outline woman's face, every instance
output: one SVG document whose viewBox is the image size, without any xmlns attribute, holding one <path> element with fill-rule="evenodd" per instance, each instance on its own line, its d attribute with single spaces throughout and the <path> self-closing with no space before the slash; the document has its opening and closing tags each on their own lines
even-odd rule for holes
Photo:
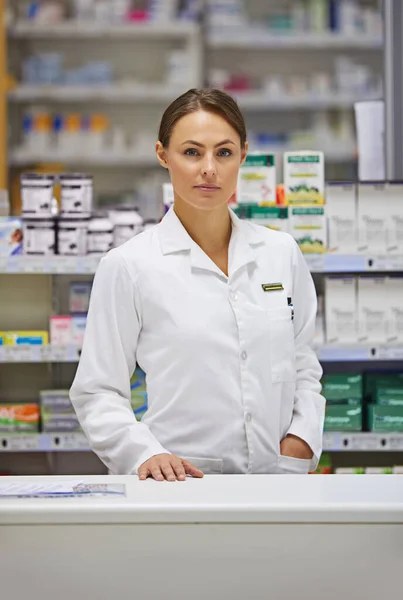
<svg viewBox="0 0 403 600">
<path fill-rule="evenodd" d="M 173 130 L 168 148 L 164 148 L 161 143 L 157 142 L 157 154 L 160 164 L 169 170 L 175 194 L 175 199 L 179 199 L 198 209 L 212 210 L 227 203 L 236 188 L 239 168 L 245 159 L 247 151 L 247 144 L 242 150 L 239 135 L 224 118 L 216 114 L 200 110 L 182 117 L 176 124 Z"/>
</svg>

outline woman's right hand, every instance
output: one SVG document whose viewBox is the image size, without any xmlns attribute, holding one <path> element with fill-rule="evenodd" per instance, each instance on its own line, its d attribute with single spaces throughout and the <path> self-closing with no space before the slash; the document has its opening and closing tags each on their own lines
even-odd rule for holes
<svg viewBox="0 0 403 600">
<path fill-rule="evenodd" d="M 159 454 L 152 457 L 141 465 L 138 470 L 138 475 L 140 480 L 145 480 L 150 477 L 158 481 L 177 481 L 175 480 L 184 481 L 186 478 L 186 474 L 196 478 L 201 478 L 204 476 L 203 472 L 188 461 L 182 459 L 175 455 L 167 454 Z"/>
</svg>

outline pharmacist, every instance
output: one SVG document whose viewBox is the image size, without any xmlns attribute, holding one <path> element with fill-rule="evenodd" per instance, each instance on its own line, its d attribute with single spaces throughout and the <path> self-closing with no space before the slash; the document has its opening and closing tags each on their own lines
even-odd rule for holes
<svg viewBox="0 0 403 600">
<path fill-rule="evenodd" d="M 190 90 L 170 104 L 162 118 L 157 146 L 158 161 L 169 171 L 174 190 L 174 205 L 159 224 L 113 250 L 102 259 L 94 280 L 83 350 L 70 396 L 92 448 L 113 474 L 138 474 L 140 478 L 172 481 L 209 474 L 307 473 L 315 469 L 321 453 L 324 406 L 320 383 L 321 369 L 311 345 L 315 327 L 316 297 L 313 282 L 302 255 L 291 236 L 240 220 L 228 208 L 228 200 L 236 189 L 238 172 L 247 154 L 245 123 L 236 103 L 221 90 Z M 137 422 L 130 405 L 130 378 L 137 364 L 146 372 L 149 408 L 141 422 Z"/>
</svg>

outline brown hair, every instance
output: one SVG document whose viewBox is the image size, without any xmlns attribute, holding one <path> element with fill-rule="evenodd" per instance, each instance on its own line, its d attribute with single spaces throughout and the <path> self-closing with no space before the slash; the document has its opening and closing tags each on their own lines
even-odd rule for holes
<svg viewBox="0 0 403 600">
<path fill-rule="evenodd" d="M 236 101 L 228 94 L 218 89 L 190 89 L 171 103 L 165 111 L 162 117 L 159 130 L 159 140 L 166 149 L 168 147 L 174 126 L 180 119 L 188 114 L 201 110 L 214 113 L 220 116 L 226 120 L 240 136 L 241 147 L 244 148 L 246 140 L 246 128 L 243 116 Z"/>
</svg>

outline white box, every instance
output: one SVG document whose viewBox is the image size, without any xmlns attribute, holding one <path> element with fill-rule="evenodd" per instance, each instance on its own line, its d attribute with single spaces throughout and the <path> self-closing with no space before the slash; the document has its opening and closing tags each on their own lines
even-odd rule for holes
<svg viewBox="0 0 403 600">
<path fill-rule="evenodd" d="M 403 276 L 391 276 L 386 278 L 386 291 L 385 300 L 387 304 L 387 342 L 392 344 L 403 342 Z"/>
<path fill-rule="evenodd" d="M 387 196 L 386 184 L 381 182 L 361 182 L 358 186 L 358 248 L 359 252 L 372 253 L 385 253 L 387 246 L 387 212 L 386 208 Z"/>
<path fill-rule="evenodd" d="M 88 312 L 91 291 L 92 287 L 92 283 L 86 282 L 71 282 L 69 289 L 69 311 L 73 313 L 84 313 Z"/>
<path fill-rule="evenodd" d="M 387 218 L 387 252 L 390 254 L 394 254 L 403 252 L 403 182 L 389 182 L 386 187 L 387 193 L 387 199 L 384 206 Z"/>
<path fill-rule="evenodd" d="M 357 208 L 356 187 L 355 183 L 335 183 L 326 184 L 326 214 L 328 222 L 328 245 L 331 252 L 347 254 L 357 252 Z"/>
<path fill-rule="evenodd" d="M 71 324 L 72 338 L 72 343 L 76 345 L 80 348 L 82 347 L 84 339 L 87 317 L 86 315 L 73 315 Z"/>
<path fill-rule="evenodd" d="M 263 206 L 276 206 L 276 179 L 275 156 L 272 154 L 252 153 L 247 155 L 245 162 L 240 168 L 238 177 L 237 194 L 237 200 L 238 204 L 253 204 Z"/>
<path fill-rule="evenodd" d="M 327 223 L 324 206 L 301 206 L 293 205 L 289 207 L 289 232 L 294 238 L 298 244 L 302 252 L 307 253 L 324 253 L 327 249 Z"/>
<path fill-rule="evenodd" d="M 325 309 L 326 339 L 327 343 L 352 344 L 357 342 L 357 289 L 355 277 L 332 276 L 325 278 Z"/>
<path fill-rule="evenodd" d="M 358 277 L 358 339 L 359 343 L 386 343 L 387 339 L 387 331 L 388 303 L 386 299 L 386 277 L 382 276 Z"/>
<path fill-rule="evenodd" d="M 50 319 L 50 343 L 53 345 L 66 345 L 72 343 L 72 320 L 71 316 L 52 316 Z"/>
<path fill-rule="evenodd" d="M 295 151 L 284 153 L 284 192 L 287 205 L 297 204 L 324 205 L 324 156 L 323 152 L 313 151 Z"/>
</svg>

